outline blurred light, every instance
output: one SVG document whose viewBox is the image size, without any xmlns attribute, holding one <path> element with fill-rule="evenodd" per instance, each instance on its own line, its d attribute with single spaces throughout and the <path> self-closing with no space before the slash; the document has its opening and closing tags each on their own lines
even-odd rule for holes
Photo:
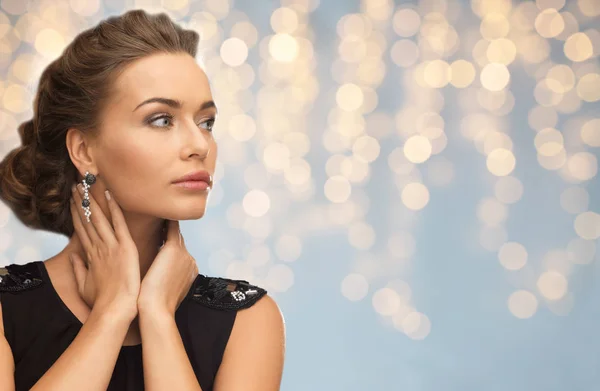
<svg viewBox="0 0 600 391">
<path fill-rule="evenodd" d="M 591 211 L 587 211 L 580 214 L 575 218 L 574 224 L 575 232 L 583 239 L 590 240 L 594 240 L 600 238 L 600 214 Z"/>
<path fill-rule="evenodd" d="M 355 36 L 360 38 L 364 38 L 370 35 L 373 29 L 372 22 L 367 16 L 359 13 L 345 15 L 339 20 L 336 26 L 338 35 L 341 37 L 350 36 Z"/>
<path fill-rule="evenodd" d="M 290 262 L 296 261 L 302 253 L 302 242 L 298 236 L 292 235 L 288 235 L 282 234 L 277 240 L 275 244 L 275 252 L 281 261 Z"/>
<path fill-rule="evenodd" d="M 253 267 L 259 267 L 268 264 L 271 259 L 271 255 L 269 247 L 263 244 L 259 244 L 250 248 L 247 253 L 245 258 L 245 262 L 248 266 Z"/>
<path fill-rule="evenodd" d="M 419 135 L 414 135 L 407 139 L 404 145 L 404 153 L 408 161 L 415 163 L 422 163 L 426 161 L 431 156 L 432 148 L 430 141 L 426 137 Z"/>
<path fill-rule="evenodd" d="M 471 0 L 471 8 L 475 14 L 481 17 L 485 16 L 486 14 L 495 13 L 503 15 L 508 15 L 512 8 L 512 4 L 511 0 Z"/>
<path fill-rule="evenodd" d="M 547 59 L 550 53 L 550 47 L 547 40 L 536 34 L 524 35 L 518 40 L 516 41 L 517 51 L 526 63 L 538 64 Z"/>
<path fill-rule="evenodd" d="M 246 141 L 252 138 L 256 133 L 256 126 L 253 118 L 245 114 L 239 114 L 233 116 L 230 120 L 228 125 L 229 133 L 234 140 L 241 142 Z"/>
<path fill-rule="evenodd" d="M 541 275 L 537 281 L 537 286 L 540 292 L 543 296 L 549 300 L 558 300 L 562 298 L 567 292 L 568 286 L 568 281 L 563 275 L 558 272 L 554 270 L 550 270 L 545 272 Z"/>
<path fill-rule="evenodd" d="M 558 121 L 558 115 L 554 109 L 550 107 L 537 105 L 529 111 L 528 118 L 529 125 L 534 129 L 538 131 L 545 128 L 553 128 L 557 125 Z"/>
<path fill-rule="evenodd" d="M 351 301 L 358 301 L 363 299 L 367 295 L 369 288 L 369 284 L 366 278 L 362 274 L 354 273 L 350 273 L 342 280 L 340 289 L 343 296 L 347 299 Z"/>
<path fill-rule="evenodd" d="M 297 58 L 299 50 L 298 44 L 295 38 L 289 35 L 284 33 L 280 34 L 279 33 L 272 36 L 269 41 L 268 46 L 269 52 L 272 57 L 276 60 L 284 63 L 293 61 Z"/>
<path fill-rule="evenodd" d="M 578 180 L 583 181 L 589 180 L 596 176 L 598 169 L 598 161 L 595 155 L 591 153 L 587 152 L 579 152 L 572 155 L 568 158 L 567 166 L 570 174 L 572 176 Z"/>
<path fill-rule="evenodd" d="M 2 97 L 2 104 L 4 108 L 12 112 L 17 114 L 25 112 L 31 109 L 31 95 L 29 91 L 23 86 L 18 84 L 9 84 L 6 88 Z"/>
<path fill-rule="evenodd" d="M 543 10 L 551 8 L 558 10 L 559 10 L 566 5 L 565 4 L 566 0 L 536 0 L 536 4 L 539 9 Z"/>
<path fill-rule="evenodd" d="M 252 23 L 245 21 L 240 21 L 234 25 L 231 29 L 230 34 L 232 38 L 237 38 L 241 40 L 246 44 L 247 48 L 251 48 L 255 46 L 258 40 L 258 32 L 256 28 Z M 255 71 L 251 66 L 249 70 L 253 72 Z"/>
<path fill-rule="evenodd" d="M 348 241 L 351 246 L 357 249 L 362 250 L 367 250 L 371 248 L 375 242 L 376 238 L 376 234 L 372 226 L 364 222 L 354 222 L 348 226 Z"/>
<path fill-rule="evenodd" d="M 362 105 L 364 100 L 364 96 L 360 87 L 355 84 L 351 83 L 347 83 L 339 87 L 336 94 L 336 101 L 339 107 L 343 110 L 348 111 L 352 111 L 358 109 Z"/>
<path fill-rule="evenodd" d="M 495 197 L 501 202 L 507 204 L 511 204 L 515 203 L 520 200 L 523 194 L 523 185 L 521 181 L 517 178 L 512 176 L 505 176 L 498 178 L 494 187 Z"/>
<path fill-rule="evenodd" d="M 20 15 L 26 13 L 30 5 L 28 2 L 20 0 L 2 0 L 0 3 L 1 8 L 8 13 L 14 15 Z"/>
<path fill-rule="evenodd" d="M 88 17 L 93 15 L 100 10 L 100 5 L 99 0 L 70 0 L 70 5 L 74 12 L 82 16 Z M 179 2 L 187 3 L 187 0 L 179 0 Z M 173 0 L 170 1 L 172 4 Z"/>
<path fill-rule="evenodd" d="M 376 312 L 380 314 L 380 315 L 389 316 L 393 315 L 400 307 L 401 303 L 401 299 L 397 292 L 392 289 L 388 288 L 381 288 L 374 293 L 372 299 L 372 304 Z"/>
<path fill-rule="evenodd" d="M 539 131 L 535 136 L 534 143 L 536 147 L 539 154 L 545 156 L 554 156 L 558 154 L 563 150 L 564 146 L 564 140 L 562 134 L 558 130 L 551 128 L 546 128 Z"/>
<path fill-rule="evenodd" d="M 451 75 L 451 71 L 450 67 L 448 63 L 442 60 L 434 60 L 432 61 L 426 62 L 423 71 L 423 75 L 425 83 L 429 86 L 433 88 L 441 88 L 447 85 L 450 81 Z"/>
<path fill-rule="evenodd" d="M 579 97 L 583 100 L 589 102 L 595 102 L 600 100 L 600 74 L 596 73 L 590 73 L 581 77 L 577 85 L 577 92 Z"/>
<path fill-rule="evenodd" d="M 514 29 L 520 30 L 523 32 L 527 32 L 533 30 L 535 21 L 539 11 L 535 4 L 531 1 L 526 1 L 522 2 L 519 2 L 514 11 L 510 16 L 511 27 Z"/>
<path fill-rule="evenodd" d="M 421 210 L 428 204 L 429 200 L 429 192 L 426 186 L 421 183 L 417 182 L 413 182 L 407 184 L 402 190 L 401 194 L 401 198 L 403 203 L 408 209 L 415 210 Z"/>
<path fill-rule="evenodd" d="M 205 0 L 202 4 L 202 8 L 206 11 L 214 15 L 217 20 L 223 20 L 229 15 L 230 11 L 232 5 L 230 0 Z"/>
<path fill-rule="evenodd" d="M 324 188 L 326 198 L 332 202 L 337 203 L 345 202 L 350 196 L 351 192 L 351 187 L 349 181 L 345 177 L 339 176 L 333 176 L 326 181 Z"/>
<path fill-rule="evenodd" d="M 378 158 L 380 151 L 380 146 L 378 140 L 373 137 L 364 135 L 358 138 L 353 144 L 352 149 L 354 156 L 358 157 L 366 162 L 372 162 Z"/>
<path fill-rule="evenodd" d="M 290 165 L 284 169 L 284 176 L 287 182 L 296 186 L 300 186 L 308 184 L 311 178 L 311 167 L 309 163 L 303 159 L 298 158 L 294 158 L 290 160 Z"/>
<path fill-rule="evenodd" d="M 431 330 L 431 323 L 428 317 L 424 314 L 419 312 L 413 311 L 408 314 L 401 323 L 402 329 L 406 335 L 412 339 L 417 340 L 422 340 L 426 338 L 429 334 Z"/>
<path fill-rule="evenodd" d="M 509 270 L 513 271 L 521 269 L 526 265 L 528 256 L 527 252 L 525 248 L 522 244 L 515 242 L 510 242 L 503 244 L 498 253 L 498 257 L 502 266 Z"/>
<path fill-rule="evenodd" d="M 505 176 L 510 174 L 514 170 L 516 163 L 516 159 L 511 151 L 503 148 L 497 148 L 489 153 L 486 162 L 487 167 L 489 171 L 493 174 L 497 176 Z"/>
<path fill-rule="evenodd" d="M 565 42 L 564 47 L 564 52 L 567 58 L 575 62 L 581 62 L 586 60 L 592 56 L 593 50 L 592 42 L 589 38 L 585 33 L 577 32 L 569 37 Z"/>
<path fill-rule="evenodd" d="M 597 0 L 577 0 L 578 7 L 582 14 L 583 14 L 588 17 L 595 17 L 600 15 L 600 2 L 599 4 Z"/>
<path fill-rule="evenodd" d="M 485 198 L 481 200 L 477 206 L 477 216 L 479 220 L 489 227 L 493 227 L 498 225 L 507 220 L 508 212 L 508 208 L 503 204 L 493 198 Z"/>
<path fill-rule="evenodd" d="M 556 83 L 554 83 L 550 80 L 544 79 L 537 83 L 534 92 L 534 97 L 538 104 L 542 106 L 554 106 L 560 103 L 563 98 L 563 94 L 556 91 Z"/>
<path fill-rule="evenodd" d="M 510 26 L 509 22 L 503 14 L 497 13 L 487 13 L 483 19 L 480 26 L 480 31 L 482 36 L 486 39 L 491 40 L 501 38 L 506 36 L 510 30 Z"/>
<path fill-rule="evenodd" d="M 477 148 L 482 152 L 487 155 L 496 149 L 501 148 L 512 151 L 513 147 L 513 143 L 510 137 L 506 133 L 495 131 L 491 131 L 482 136 L 483 143 L 482 148 Z"/>
<path fill-rule="evenodd" d="M 515 59 L 517 53 L 517 49 L 515 44 L 509 39 L 504 38 L 500 38 L 491 41 L 487 47 L 486 54 L 488 61 L 493 63 L 497 63 L 505 65 L 512 63 Z"/>
<path fill-rule="evenodd" d="M 282 7 L 275 10 L 272 14 L 270 19 L 270 23 L 272 28 L 274 32 L 278 33 L 293 34 L 298 27 L 299 22 L 298 15 L 295 10 L 286 7 Z"/>
<path fill-rule="evenodd" d="M 405 37 L 409 37 L 415 35 L 418 31 L 421 23 L 421 19 L 419 15 L 415 10 L 407 8 L 397 10 L 393 16 L 392 25 L 393 29 L 398 36 Z"/>
<path fill-rule="evenodd" d="M 553 67 L 549 70 L 546 76 L 549 88 L 558 93 L 564 93 L 570 90 L 574 87 L 575 83 L 575 76 L 571 68 L 564 64 L 560 64 Z"/>
<path fill-rule="evenodd" d="M 363 38 L 361 38 L 354 36 L 349 36 L 342 39 L 339 45 L 338 50 L 340 57 L 343 61 L 353 63 L 358 62 L 365 58 L 367 54 L 367 45 Z"/>
<path fill-rule="evenodd" d="M 480 80 L 483 87 L 491 91 L 498 91 L 503 89 L 507 86 L 510 79 L 510 74 L 507 68 L 504 64 L 494 63 L 490 63 L 485 66 L 482 71 L 480 76 Z"/>
<path fill-rule="evenodd" d="M 587 144 L 592 147 L 600 147 L 600 118 L 596 118 L 588 121 L 582 126 L 581 131 L 581 139 Z"/>
<path fill-rule="evenodd" d="M 361 9 L 372 19 L 378 21 L 383 21 L 388 19 L 391 15 L 394 7 L 390 0 L 378 0 L 376 1 L 363 2 L 361 5 Z"/>
<path fill-rule="evenodd" d="M 536 30 L 542 37 L 546 38 L 550 38 L 555 37 L 561 33 L 564 30 L 565 24 L 563 19 L 556 9 L 552 8 L 548 8 L 539 13 L 535 20 L 535 26 Z"/>
<path fill-rule="evenodd" d="M 402 39 L 395 42 L 391 48 L 390 53 L 391 58 L 394 63 L 400 67 L 407 68 L 415 64 L 419 57 L 420 53 L 418 46 L 411 40 L 406 39 Z"/>
<path fill-rule="evenodd" d="M 49 28 L 44 28 L 37 34 L 34 45 L 36 50 L 41 54 L 53 58 L 59 56 L 64 49 L 65 43 L 63 36 L 57 31 L 53 29 Z"/>
<path fill-rule="evenodd" d="M 250 216 L 255 217 L 259 217 L 265 215 L 269 211 L 271 202 L 269 197 L 266 193 L 261 190 L 254 189 L 247 192 L 243 199 L 242 204 L 245 212 Z"/>
<path fill-rule="evenodd" d="M 294 273 L 292 269 L 288 266 L 284 264 L 278 264 L 272 266 L 268 271 L 265 282 L 268 287 L 272 290 L 276 292 L 286 292 L 293 286 L 294 282 Z"/>
<path fill-rule="evenodd" d="M 263 161 L 265 165 L 269 170 L 274 171 L 280 171 L 284 169 L 289 165 L 290 153 L 289 148 L 285 145 L 281 143 L 273 142 L 265 146 L 263 153 Z"/>
<path fill-rule="evenodd" d="M 538 153 L 537 156 L 538 163 L 544 168 L 548 170 L 557 170 L 564 166 L 567 160 L 567 155 L 565 150 L 561 149 L 559 153 L 551 156 L 545 156 Z"/>
<path fill-rule="evenodd" d="M 560 13 L 564 23 L 564 28 L 561 33 L 554 37 L 556 40 L 566 41 L 570 36 L 579 31 L 579 24 L 575 16 L 571 12 L 565 11 Z"/>
<path fill-rule="evenodd" d="M 531 292 L 523 290 L 518 290 L 510 295 L 508 301 L 508 307 L 510 311 L 514 316 L 518 318 L 523 319 L 529 318 L 533 316 L 537 310 L 538 304 L 538 300 Z"/>
<path fill-rule="evenodd" d="M 453 62 L 450 66 L 450 83 L 458 88 L 464 88 L 470 85 L 473 81 L 475 77 L 475 69 L 473 65 L 468 61 L 460 59 Z"/>
</svg>

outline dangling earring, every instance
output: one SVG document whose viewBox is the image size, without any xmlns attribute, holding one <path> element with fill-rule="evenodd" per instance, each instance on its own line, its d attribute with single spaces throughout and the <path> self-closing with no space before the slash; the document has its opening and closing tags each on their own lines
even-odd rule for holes
<svg viewBox="0 0 600 391">
<path fill-rule="evenodd" d="M 90 186 L 96 182 L 96 176 L 86 171 L 85 177 L 82 181 L 82 185 L 84 190 L 84 196 L 82 202 L 82 208 L 84 209 L 87 220 L 87 222 L 90 222 L 91 211 L 89 207 L 90 205 L 89 195 L 88 190 Z"/>
</svg>

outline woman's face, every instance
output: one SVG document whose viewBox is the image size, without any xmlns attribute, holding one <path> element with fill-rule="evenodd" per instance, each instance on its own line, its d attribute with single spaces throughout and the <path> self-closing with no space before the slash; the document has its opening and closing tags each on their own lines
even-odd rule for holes
<svg viewBox="0 0 600 391">
<path fill-rule="evenodd" d="M 207 77 L 194 58 L 188 54 L 157 54 L 139 60 L 129 65 L 116 81 L 115 87 L 116 93 L 107 104 L 101 118 L 102 122 L 99 137 L 89 151 L 99 174 L 98 181 L 111 190 L 121 207 L 129 212 L 175 220 L 198 219 L 204 215 L 209 190 L 191 190 L 174 185 L 173 181 L 191 172 L 205 170 L 212 176 L 215 170 L 217 147 L 211 131 L 217 112 L 212 97 Z M 177 107 L 159 102 L 142 103 L 151 98 L 162 98 L 180 102 L 181 106 Z"/>
</svg>

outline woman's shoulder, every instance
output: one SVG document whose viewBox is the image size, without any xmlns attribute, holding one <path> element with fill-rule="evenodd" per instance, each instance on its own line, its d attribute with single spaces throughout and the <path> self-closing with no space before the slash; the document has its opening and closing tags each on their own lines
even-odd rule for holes
<svg viewBox="0 0 600 391">
<path fill-rule="evenodd" d="M 199 273 L 192 286 L 190 294 L 191 300 L 197 303 L 210 308 L 227 311 L 236 311 L 250 307 L 255 304 L 258 300 L 267 294 L 267 290 L 246 280 L 240 279 L 232 279 L 216 276 L 210 276 Z"/>
</svg>

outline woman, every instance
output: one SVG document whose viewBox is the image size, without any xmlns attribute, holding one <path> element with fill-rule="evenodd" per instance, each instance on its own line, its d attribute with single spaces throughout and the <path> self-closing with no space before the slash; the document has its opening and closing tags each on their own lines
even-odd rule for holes
<svg viewBox="0 0 600 391">
<path fill-rule="evenodd" d="M 83 32 L 43 71 L 35 101 L 33 119 L 22 124 L 19 130 L 23 145 L 7 155 L 0 165 L 0 197 L 25 225 L 67 235 L 70 239 L 65 249 L 48 260 L 8 266 L 0 270 L 0 299 L 3 331 L 0 335 L 0 390 L 216 390 L 279 390 L 283 367 L 285 335 L 282 313 L 264 289 L 242 280 L 231 280 L 199 274 L 194 258 L 187 252 L 177 220 L 202 218 L 215 167 L 217 146 L 211 132 L 217 113 L 206 76 L 195 60 L 199 35 L 174 24 L 165 14 L 150 15 L 139 9 L 103 21 L 96 27 Z M 195 182 L 174 183 L 188 173 L 197 173 Z"/>
</svg>

